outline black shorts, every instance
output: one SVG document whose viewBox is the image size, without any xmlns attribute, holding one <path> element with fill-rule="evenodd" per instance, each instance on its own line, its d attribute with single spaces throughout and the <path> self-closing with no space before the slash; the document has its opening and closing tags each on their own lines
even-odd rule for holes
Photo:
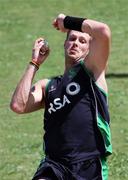
<svg viewBox="0 0 128 180">
<path fill-rule="evenodd" d="M 37 171 L 34 176 L 32 180 L 37 180 L 43 178 L 41 179 L 50 180 L 107 180 L 107 169 L 104 169 L 108 167 L 104 166 L 104 167 L 101 166 L 106 164 L 104 162 L 103 165 L 100 159 L 93 159 L 84 161 L 66 166 L 62 164 L 46 158 L 46 159 L 41 162 Z M 103 172 L 102 170 L 105 170 L 103 174 Z"/>
</svg>

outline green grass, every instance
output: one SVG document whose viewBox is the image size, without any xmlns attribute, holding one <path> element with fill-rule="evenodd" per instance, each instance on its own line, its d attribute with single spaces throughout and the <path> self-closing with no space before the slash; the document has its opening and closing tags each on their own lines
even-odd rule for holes
<svg viewBox="0 0 128 180">
<path fill-rule="evenodd" d="M 64 67 L 63 48 L 63 43 L 65 36 L 52 28 L 52 20 L 61 12 L 71 15 L 87 17 L 106 22 L 111 27 L 112 33 L 112 47 L 111 54 L 109 59 L 108 76 L 107 80 L 109 88 L 109 102 L 111 118 L 111 124 L 113 148 L 113 154 L 109 159 L 110 169 L 109 180 L 126 180 L 128 176 L 128 126 L 128 76 L 128 55 L 127 51 L 128 43 L 128 28 L 127 24 L 128 10 L 128 0 L 81 0 L 77 1 L 44 0 L 0 0 L 0 180 L 22 180 L 31 179 L 43 155 L 42 147 L 43 121 L 43 111 L 38 112 L 25 115 L 18 115 L 14 113 L 9 109 L 9 105 L 12 93 L 23 72 L 31 58 L 31 50 L 34 40 L 38 37 L 42 36 L 46 37 L 49 42 L 51 50 L 50 56 L 38 72 L 34 81 L 43 78 L 56 75 L 61 73 Z"/>
</svg>

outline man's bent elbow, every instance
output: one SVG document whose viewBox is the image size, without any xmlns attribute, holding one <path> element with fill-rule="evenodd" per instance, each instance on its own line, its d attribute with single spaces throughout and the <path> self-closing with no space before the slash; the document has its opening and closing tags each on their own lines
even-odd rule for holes
<svg viewBox="0 0 128 180">
<path fill-rule="evenodd" d="M 15 102 L 11 102 L 10 105 L 10 109 L 14 112 L 18 114 L 24 114 L 24 108 L 19 105 Z"/>
<path fill-rule="evenodd" d="M 102 25 L 100 31 L 103 38 L 106 39 L 111 39 L 111 32 L 110 28 L 107 24 L 103 24 L 103 27 Z"/>
</svg>

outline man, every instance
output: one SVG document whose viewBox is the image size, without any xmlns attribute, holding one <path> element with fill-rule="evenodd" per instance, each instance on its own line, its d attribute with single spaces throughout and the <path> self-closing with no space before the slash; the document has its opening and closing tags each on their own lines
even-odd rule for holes
<svg viewBox="0 0 128 180">
<path fill-rule="evenodd" d="M 60 13 L 53 23 L 53 27 L 62 32 L 67 32 L 67 36 L 64 44 L 65 54 L 65 70 L 63 75 L 50 79 L 44 79 L 39 81 L 32 87 L 32 82 L 38 68 L 45 60 L 49 54 L 49 49 L 42 38 L 37 39 L 34 46 L 32 56 L 32 60 L 29 64 L 13 95 L 11 103 L 11 109 L 18 113 L 28 113 L 45 107 L 44 122 L 45 135 L 44 133 L 45 151 L 46 157 L 41 163 L 32 180 L 46 179 L 59 180 L 107 180 L 108 176 L 108 172 L 106 158 L 108 155 L 112 153 L 110 132 L 109 123 L 109 118 L 107 96 L 108 92 L 105 77 L 105 73 L 110 49 L 111 33 L 109 27 L 103 23 L 89 19 L 66 16 Z"/>
</svg>

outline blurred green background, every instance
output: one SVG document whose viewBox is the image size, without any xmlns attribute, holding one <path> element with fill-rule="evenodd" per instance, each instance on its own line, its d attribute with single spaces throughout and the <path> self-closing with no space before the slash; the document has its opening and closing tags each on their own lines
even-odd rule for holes
<svg viewBox="0 0 128 180">
<path fill-rule="evenodd" d="M 109 102 L 111 118 L 111 124 L 113 148 L 113 154 L 109 159 L 109 180 L 128 180 L 128 52 L 128 28 L 127 24 L 128 14 L 128 0 L 69 0 L 0 0 L 0 180 L 24 180 L 31 179 L 43 155 L 42 147 L 43 129 L 43 111 L 40 111 L 25 115 L 18 115 L 12 112 L 9 107 L 11 97 L 13 92 L 31 57 L 31 50 L 35 39 L 41 36 L 45 37 L 49 43 L 51 51 L 49 58 L 40 69 L 35 77 L 34 82 L 42 78 L 53 76 L 61 73 L 64 67 L 63 44 L 66 35 L 57 31 L 52 27 L 52 22 L 59 13 L 63 13 L 68 15 L 86 17 L 105 22 L 110 26 L 112 33 L 112 46 L 107 73 L 107 80 L 109 88 Z"/>
</svg>

